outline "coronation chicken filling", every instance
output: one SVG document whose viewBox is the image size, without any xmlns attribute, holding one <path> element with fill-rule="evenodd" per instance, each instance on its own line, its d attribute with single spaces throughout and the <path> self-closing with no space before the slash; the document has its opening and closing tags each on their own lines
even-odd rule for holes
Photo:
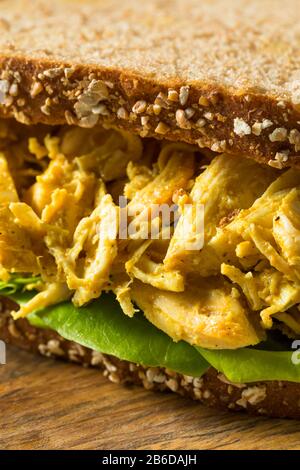
<svg viewBox="0 0 300 470">
<path fill-rule="evenodd" d="M 68 299 L 79 307 L 101 296 L 102 292 L 113 291 L 125 314 L 132 317 L 140 307 L 151 322 L 177 341 L 182 339 L 192 344 L 208 348 L 238 348 L 256 344 L 264 339 L 266 330 L 276 325 L 293 335 L 300 335 L 300 171 L 296 169 L 279 171 L 250 160 L 225 154 L 201 153 L 198 148 L 185 144 L 144 139 L 124 131 L 96 127 L 92 129 L 69 127 L 26 126 L 2 119 L 0 123 L 0 279 L 5 282 L 16 273 L 39 277 L 38 291 L 34 298 L 12 315 L 16 318 L 23 317 L 36 310 Z M 185 203 L 194 209 L 200 204 L 204 207 L 204 243 L 202 247 L 191 249 L 190 242 L 198 236 L 196 222 Z M 157 206 L 175 208 L 166 226 L 161 213 L 151 209 Z"/>
</svg>

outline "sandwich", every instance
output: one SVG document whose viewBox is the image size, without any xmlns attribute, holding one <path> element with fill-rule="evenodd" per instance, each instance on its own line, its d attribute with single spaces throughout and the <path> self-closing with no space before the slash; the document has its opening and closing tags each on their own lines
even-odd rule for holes
<svg viewBox="0 0 300 470">
<path fill-rule="evenodd" d="M 280 0 L 147 1 L 80 0 L 2 0 L 0 18 L 0 339 L 27 350 L 100 368 L 112 382 L 139 384 L 150 390 L 172 391 L 215 407 L 272 416 L 300 418 L 300 369 L 298 353 L 300 333 L 300 94 L 299 17 L 297 0 L 286 0 L 283 13 Z"/>
</svg>

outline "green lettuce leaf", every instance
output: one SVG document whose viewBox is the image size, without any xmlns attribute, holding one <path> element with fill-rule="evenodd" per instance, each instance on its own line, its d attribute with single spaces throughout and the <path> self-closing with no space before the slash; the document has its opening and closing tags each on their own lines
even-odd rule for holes
<svg viewBox="0 0 300 470">
<path fill-rule="evenodd" d="M 61 303 L 32 313 L 27 317 L 31 324 L 40 328 L 49 328 L 57 332 L 66 339 L 74 341 L 82 345 L 97 351 L 115 356 L 121 359 L 153 367 L 165 367 L 180 373 L 197 377 L 202 375 L 208 369 L 209 365 L 193 347 L 182 341 L 176 343 L 164 333 L 155 327 L 139 312 L 132 318 L 127 317 L 122 311 L 114 296 L 110 294 L 103 294 L 99 299 L 85 307 L 77 308 L 70 302 Z M 33 296 L 32 292 L 18 292 L 8 296 L 20 304 L 25 303 Z"/>
<path fill-rule="evenodd" d="M 246 348 L 235 350 L 209 350 L 197 347 L 196 348 L 207 361 L 212 366 L 227 377 L 231 381 L 235 383 L 247 383 L 261 381 L 271 381 L 276 380 L 283 381 L 300 382 L 300 364 L 294 364 L 292 360 L 295 351 L 271 351 L 260 349 Z"/>
<path fill-rule="evenodd" d="M 62 303 L 33 313 L 27 318 L 33 325 L 42 328 L 49 328 L 56 331 L 64 338 L 72 340 L 97 351 L 113 355 L 119 358 L 149 366 L 162 366 L 192 376 L 201 376 L 210 365 L 223 374 L 231 381 L 237 383 L 249 383 L 258 381 L 283 380 L 294 382 L 300 382 L 300 366 L 293 363 L 292 356 L 295 351 L 290 350 L 291 342 L 278 333 L 269 335 L 268 341 L 251 348 L 246 348 L 235 350 L 208 350 L 199 347 L 195 348 L 184 342 L 175 343 L 168 336 L 148 322 L 140 311 L 133 319 L 125 316 L 113 295 L 105 294 L 101 298 L 85 307 L 78 309 L 69 302 Z M 10 285 L 8 289 L 2 289 L 2 293 L 8 296 L 20 304 L 24 304 L 35 294 L 31 291 L 24 291 L 24 282 L 22 288 L 12 293 Z"/>
<path fill-rule="evenodd" d="M 24 277 L 17 275 L 12 275 L 9 280 L 8 282 L 0 281 L 0 290 L 3 295 L 9 295 L 14 294 L 21 291 L 21 292 L 30 286 L 33 288 L 33 287 L 39 283 L 40 283 L 41 279 L 39 276 L 28 277 Z"/>
</svg>

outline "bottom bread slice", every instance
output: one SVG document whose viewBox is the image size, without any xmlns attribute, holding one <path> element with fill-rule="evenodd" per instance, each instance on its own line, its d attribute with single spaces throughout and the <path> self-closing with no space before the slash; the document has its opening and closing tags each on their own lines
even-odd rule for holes
<svg viewBox="0 0 300 470">
<path fill-rule="evenodd" d="M 0 339 L 7 343 L 32 352 L 37 352 L 45 356 L 57 358 L 100 369 L 108 379 L 115 383 L 123 383 L 141 385 L 148 390 L 159 391 L 171 391 L 200 402 L 211 407 L 222 409 L 241 411 L 273 417 L 296 418 L 300 419 L 300 384 L 282 381 L 274 381 L 245 384 L 235 384 L 227 380 L 225 376 L 211 367 L 202 377 L 196 378 L 180 374 L 165 368 L 146 367 L 125 361 L 109 355 L 99 353 L 71 341 L 66 340 L 54 331 L 35 328 L 24 318 L 14 322 L 9 312 L 12 307 L 10 301 L 5 300 L 0 303 Z"/>
</svg>

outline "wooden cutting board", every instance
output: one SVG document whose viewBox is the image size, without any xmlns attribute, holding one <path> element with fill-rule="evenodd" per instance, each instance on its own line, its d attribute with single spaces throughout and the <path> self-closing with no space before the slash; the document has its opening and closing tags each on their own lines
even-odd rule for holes
<svg viewBox="0 0 300 470">
<path fill-rule="evenodd" d="M 152 393 L 137 387 L 131 388 L 113 384 L 104 379 L 99 371 L 84 368 L 74 365 L 57 362 L 9 348 L 6 366 L 0 366 L 0 449 L 154 449 L 300 449 L 300 422 L 248 417 L 242 414 L 224 413 L 208 409 L 194 402 L 178 397 L 174 394 Z"/>
</svg>

